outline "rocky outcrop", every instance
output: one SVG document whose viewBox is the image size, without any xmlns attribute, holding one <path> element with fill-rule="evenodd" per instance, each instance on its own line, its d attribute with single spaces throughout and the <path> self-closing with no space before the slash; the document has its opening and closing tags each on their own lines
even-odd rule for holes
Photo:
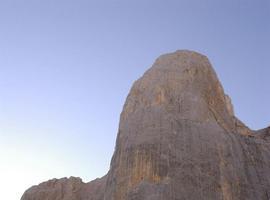
<svg viewBox="0 0 270 200">
<path fill-rule="evenodd" d="M 29 189 L 23 196 L 22 200 L 90 199 L 95 200 L 191 200 L 195 199 L 216 200 L 230 200 L 234 199 L 257 200 L 268 200 L 270 196 L 270 155 L 269 128 L 256 132 L 251 130 L 235 117 L 230 98 L 225 94 L 216 74 L 206 56 L 190 51 L 176 51 L 176 52 L 159 57 L 151 68 L 138 80 L 134 84 L 128 96 L 121 115 L 115 150 L 107 177 L 85 184 L 78 180 L 74 181 L 63 179 L 50 181 Z"/>
<path fill-rule="evenodd" d="M 106 180 L 106 176 L 100 179 L 96 179 L 88 183 L 83 183 L 81 179 L 74 177 L 58 179 L 53 179 L 48 181 L 32 187 L 25 192 L 21 199 L 32 200 L 103 200 Z"/>
</svg>

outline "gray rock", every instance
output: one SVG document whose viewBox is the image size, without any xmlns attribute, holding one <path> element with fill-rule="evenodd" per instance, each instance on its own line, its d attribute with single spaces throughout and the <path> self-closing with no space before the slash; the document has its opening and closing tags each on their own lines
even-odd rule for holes
<svg viewBox="0 0 270 200">
<path fill-rule="evenodd" d="M 270 155 L 269 128 L 256 132 L 251 130 L 235 117 L 230 99 L 224 92 L 216 74 L 206 56 L 190 51 L 177 51 L 173 53 L 160 56 L 149 70 L 138 80 L 134 84 L 128 96 L 121 115 L 118 135 L 115 150 L 107 176 L 98 181 L 94 181 L 88 184 L 84 184 L 80 181 L 61 180 L 54 180 L 53 184 L 49 182 L 34 187 L 25 192 L 21 200 L 70 200 L 74 199 L 105 200 L 231 200 L 266 200 L 270 199 Z"/>
</svg>

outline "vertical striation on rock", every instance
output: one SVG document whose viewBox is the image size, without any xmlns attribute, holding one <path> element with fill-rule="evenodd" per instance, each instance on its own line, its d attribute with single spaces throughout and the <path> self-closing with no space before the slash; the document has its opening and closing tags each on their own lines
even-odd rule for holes
<svg viewBox="0 0 270 200">
<path fill-rule="evenodd" d="M 116 146 L 109 172 L 104 178 L 85 184 L 80 181 L 64 180 L 55 180 L 35 186 L 26 191 L 21 200 L 67 200 L 72 199 L 95 200 L 194 200 L 200 199 L 205 200 L 266 200 L 270 199 L 270 157 L 269 128 L 255 132 L 251 130 L 235 117 L 230 98 L 226 95 L 207 57 L 192 51 L 183 50 L 160 56 L 149 70 L 138 80 L 134 83 L 125 103 L 120 119 L 119 130 L 117 137 Z"/>
</svg>

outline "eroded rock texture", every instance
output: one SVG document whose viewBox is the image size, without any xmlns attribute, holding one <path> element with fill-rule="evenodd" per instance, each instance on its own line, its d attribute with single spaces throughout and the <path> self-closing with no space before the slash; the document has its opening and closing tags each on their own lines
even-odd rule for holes
<svg viewBox="0 0 270 200">
<path fill-rule="evenodd" d="M 268 128 L 256 132 L 251 130 L 235 117 L 230 99 L 225 93 L 211 65 L 205 56 L 191 51 L 178 51 L 173 53 L 164 55 L 158 58 L 152 67 L 138 80 L 134 84 L 128 96 L 121 115 L 116 147 L 108 174 L 104 178 L 85 184 L 78 180 L 74 181 L 63 179 L 50 181 L 31 188 L 25 193 L 21 200 L 71 200 L 75 199 L 90 200 L 226 200 L 270 200 L 270 132 Z"/>
<path fill-rule="evenodd" d="M 73 177 L 67 178 L 57 179 L 53 179 L 48 181 L 32 187 L 25 192 L 21 199 L 24 200 L 103 200 L 106 180 L 106 176 L 100 179 L 96 179 L 88 183 L 83 183 L 81 179 Z"/>
</svg>

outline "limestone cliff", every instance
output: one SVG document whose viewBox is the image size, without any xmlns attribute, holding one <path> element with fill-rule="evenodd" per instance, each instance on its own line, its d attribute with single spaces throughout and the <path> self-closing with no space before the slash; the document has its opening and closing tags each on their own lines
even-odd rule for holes
<svg viewBox="0 0 270 200">
<path fill-rule="evenodd" d="M 121 115 L 115 151 L 111 163 L 110 169 L 106 177 L 101 180 L 84 184 L 80 182 L 70 186 L 70 181 L 54 180 L 54 184 L 47 182 L 29 189 L 23 196 L 21 200 L 67 200 L 71 199 L 94 200 L 194 200 L 200 199 L 211 200 L 230 200 L 234 199 L 257 200 L 270 200 L 270 157 L 269 128 L 256 132 L 251 130 L 235 117 L 230 99 L 225 93 L 207 57 L 192 51 L 177 51 L 173 53 L 160 56 L 149 70 L 138 80 L 134 84 L 128 96 Z"/>
</svg>

